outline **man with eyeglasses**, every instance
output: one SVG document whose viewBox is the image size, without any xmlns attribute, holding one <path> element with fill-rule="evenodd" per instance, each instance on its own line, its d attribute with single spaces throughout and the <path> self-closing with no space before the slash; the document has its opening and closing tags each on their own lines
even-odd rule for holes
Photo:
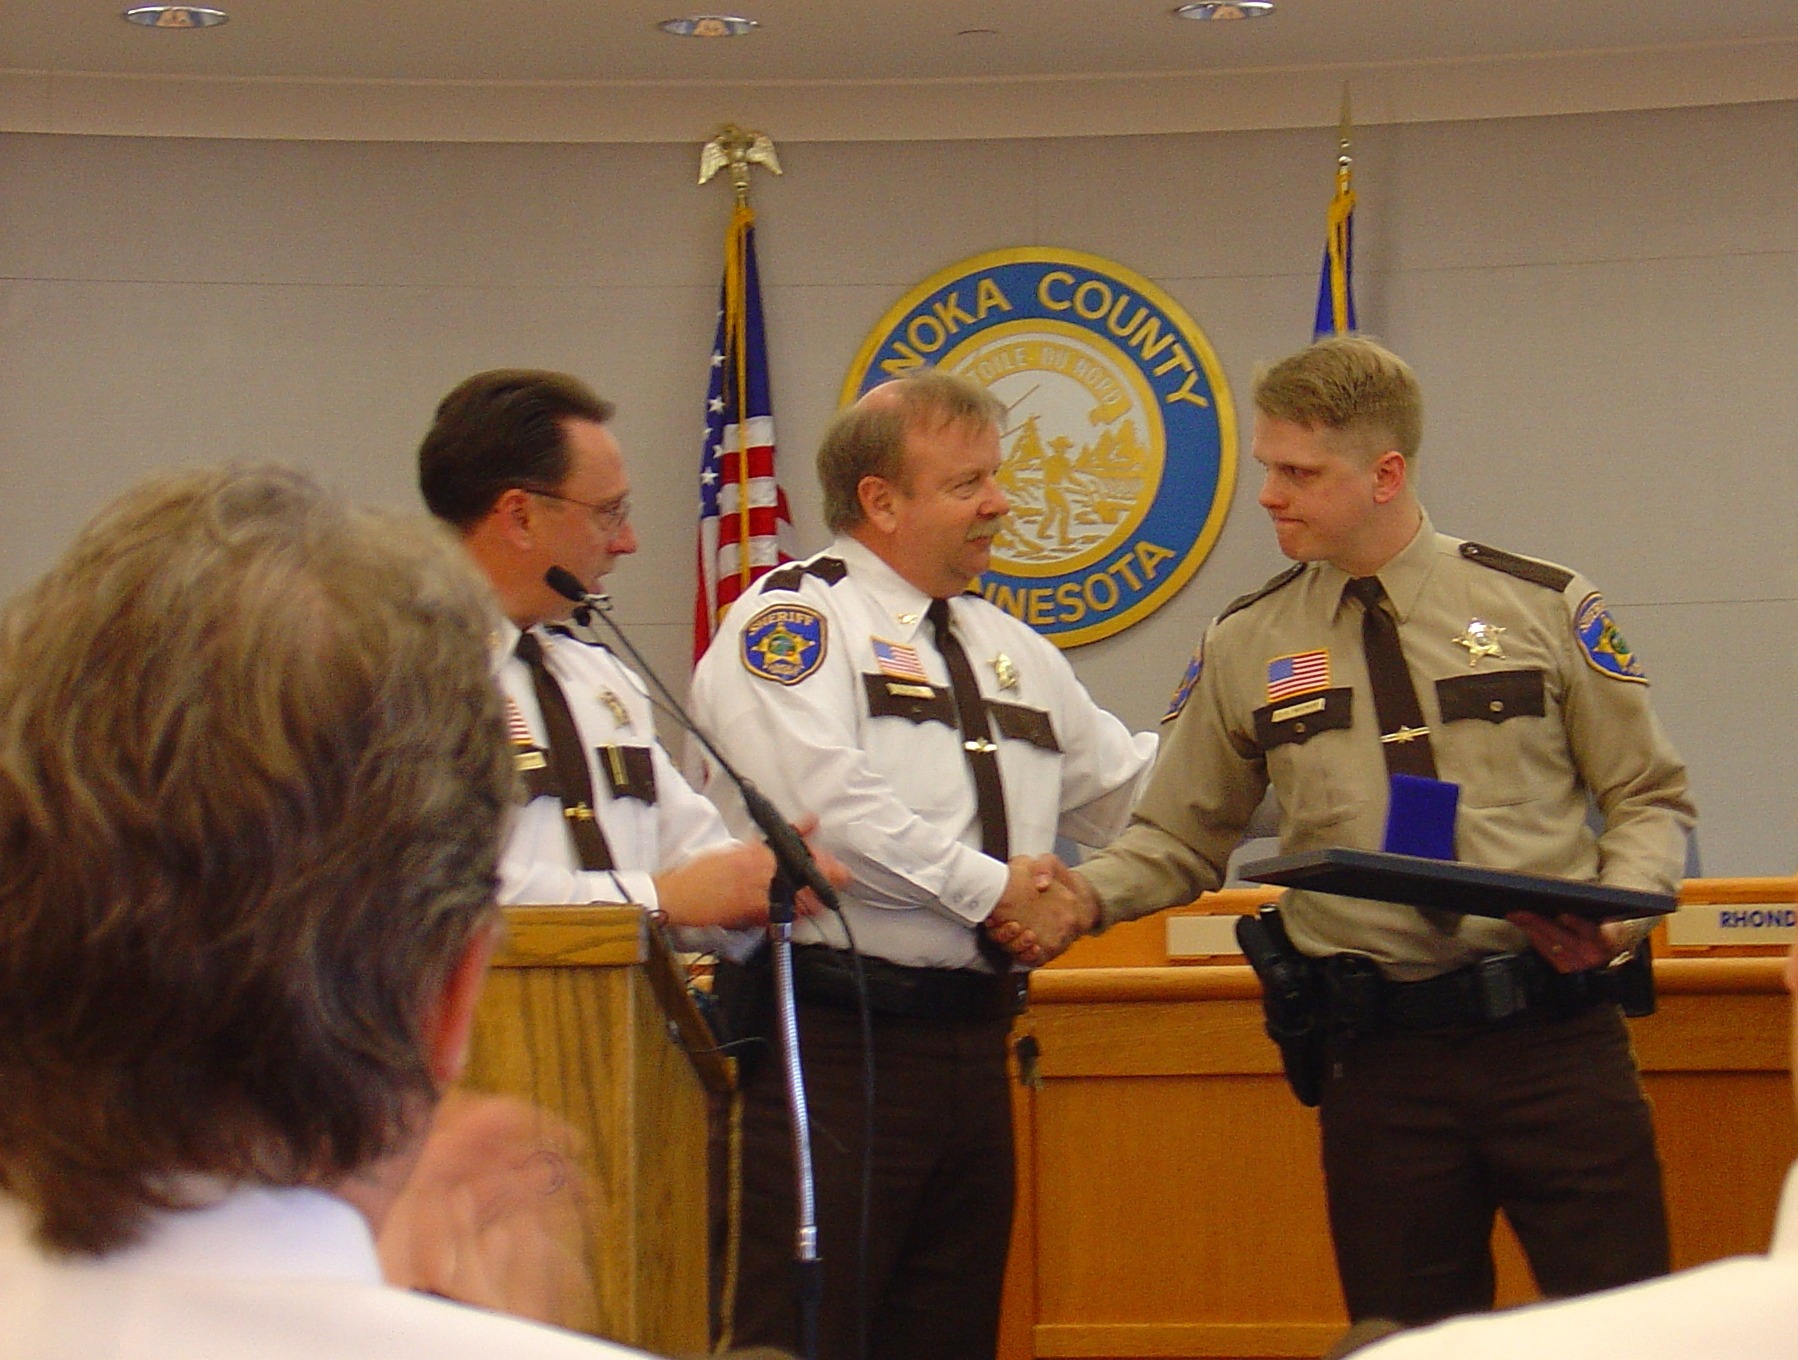
<svg viewBox="0 0 1798 1360">
<path fill-rule="evenodd" d="M 615 408 L 570 374 L 508 368 L 479 373 L 459 384 L 442 400 L 418 453 L 421 492 L 432 513 L 452 527 L 494 588 L 506 621 L 494 642 L 494 659 L 523 788 L 502 860 L 499 899 L 504 903 L 633 902 L 649 907 L 690 948 L 717 948 L 723 940 L 716 927 L 744 927 L 766 921 L 775 860 L 764 844 L 733 841 L 714 806 L 687 784 L 658 741 L 643 681 L 606 648 L 565 626 L 573 605 L 544 582 L 547 570 L 560 565 L 591 591 L 638 542 L 630 522 L 629 481 L 619 444 L 607 426 Z"/>
</svg>

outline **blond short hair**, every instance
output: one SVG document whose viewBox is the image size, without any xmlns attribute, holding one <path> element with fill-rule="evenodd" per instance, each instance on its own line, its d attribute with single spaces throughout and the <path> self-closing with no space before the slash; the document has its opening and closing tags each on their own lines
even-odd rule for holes
<svg viewBox="0 0 1798 1360">
<path fill-rule="evenodd" d="M 1415 460 L 1421 442 L 1423 413 L 1421 389 L 1412 369 L 1404 360 L 1373 340 L 1358 335 L 1323 339 L 1256 374 L 1253 402 L 1262 415 L 1314 429 L 1323 429 L 1342 434 L 1367 459 L 1394 448 L 1409 461 Z"/>
</svg>

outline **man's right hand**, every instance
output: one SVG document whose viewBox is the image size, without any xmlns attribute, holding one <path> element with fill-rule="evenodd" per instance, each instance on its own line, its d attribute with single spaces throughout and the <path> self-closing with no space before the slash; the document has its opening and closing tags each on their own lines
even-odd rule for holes
<svg viewBox="0 0 1798 1360">
<path fill-rule="evenodd" d="M 776 868 L 775 856 L 764 843 L 752 842 L 727 845 L 697 855 L 676 868 L 654 876 L 658 901 L 673 926 L 742 928 L 765 924 L 770 913 L 769 890 Z"/>
<path fill-rule="evenodd" d="M 1089 931 L 1097 918 L 1097 902 L 1089 887 L 1053 855 L 1032 857 L 1020 856 L 1009 862 L 1007 886 L 982 928 L 1024 964 L 1035 968 L 1061 954 L 1081 935 Z"/>
</svg>

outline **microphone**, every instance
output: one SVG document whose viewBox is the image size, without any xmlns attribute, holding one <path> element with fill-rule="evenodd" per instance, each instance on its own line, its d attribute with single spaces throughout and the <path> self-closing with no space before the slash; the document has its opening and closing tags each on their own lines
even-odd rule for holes
<svg viewBox="0 0 1798 1360">
<path fill-rule="evenodd" d="M 612 604 L 609 594 L 588 592 L 573 573 L 556 564 L 546 571 L 544 581 L 553 591 L 587 610 L 587 617 L 577 619 L 584 624 L 597 612 L 643 676 L 647 676 L 661 696 L 665 709 L 686 731 L 692 734 L 739 790 L 749 816 L 761 832 L 790 883 L 810 888 L 828 909 L 840 913 L 841 909 L 835 888 L 822 873 L 800 834 L 753 782 L 737 772 L 681 706 L 611 616 Z"/>
</svg>

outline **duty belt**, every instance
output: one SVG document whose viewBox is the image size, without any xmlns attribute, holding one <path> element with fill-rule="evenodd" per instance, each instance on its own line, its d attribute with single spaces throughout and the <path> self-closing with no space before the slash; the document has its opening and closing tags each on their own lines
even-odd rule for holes
<svg viewBox="0 0 1798 1360">
<path fill-rule="evenodd" d="M 898 1018 L 955 1021 L 995 1020 L 1012 1017 L 1023 1009 L 1026 973 L 997 974 L 969 969 L 948 969 L 908 966 L 865 955 L 860 958 L 872 1012 Z M 853 959 L 848 952 L 821 945 L 805 945 L 793 949 L 795 993 L 803 1001 L 852 1009 L 858 1004 Z"/>
<path fill-rule="evenodd" d="M 1333 1026 L 1366 1032 L 1385 1028 L 1414 1031 L 1506 1023 L 1526 1017 L 1565 1018 L 1600 1002 L 1626 1002 L 1626 981 L 1617 970 L 1598 969 L 1561 975 L 1534 952 L 1490 955 L 1467 967 L 1419 981 L 1404 983 L 1387 980 L 1370 958 L 1352 954 L 1332 955 L 1320 961 L 1326 1019 Z"/>
</svg>

